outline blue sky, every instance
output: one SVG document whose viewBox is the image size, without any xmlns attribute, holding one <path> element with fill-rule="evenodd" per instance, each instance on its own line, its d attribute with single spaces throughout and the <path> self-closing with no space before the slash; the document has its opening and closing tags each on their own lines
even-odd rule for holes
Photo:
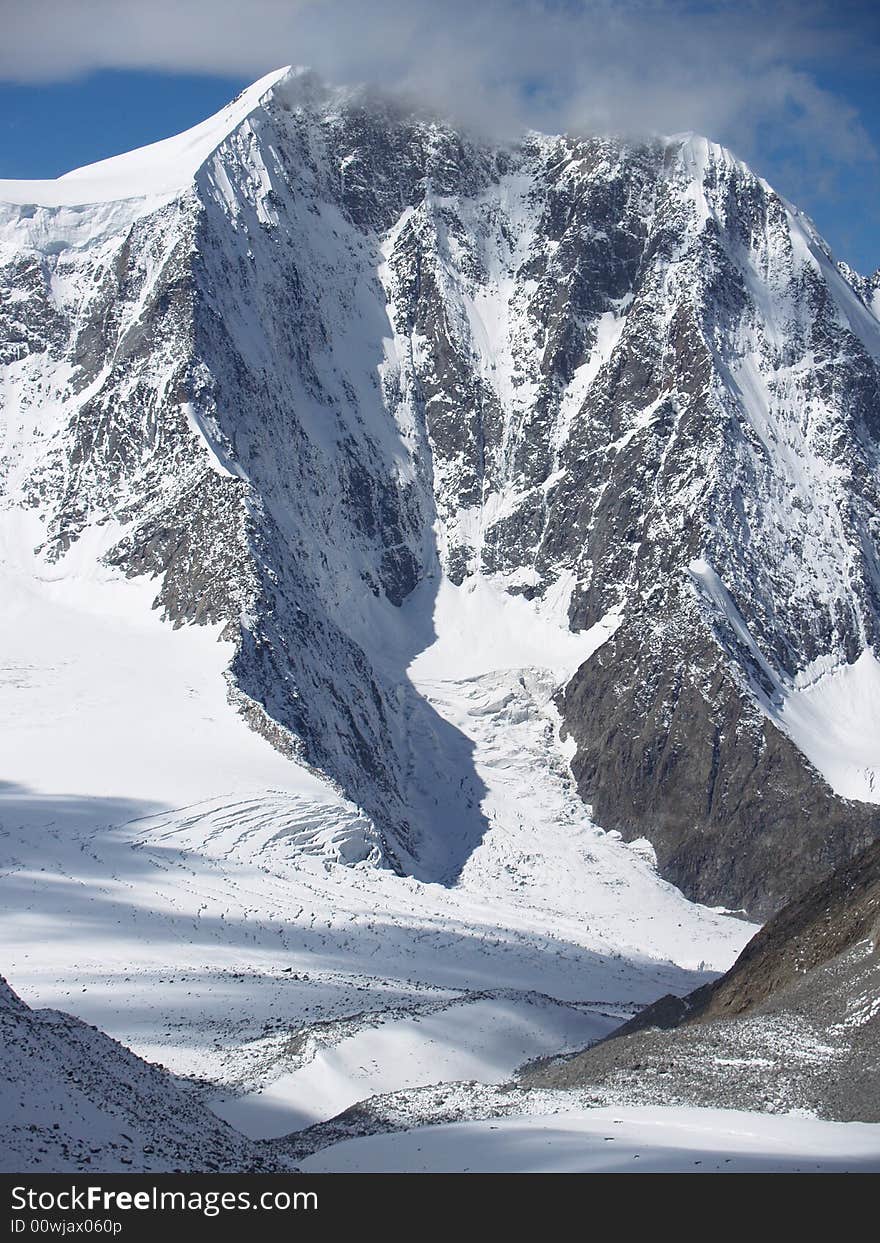
<svg viewBox="0 0 880 1243">
<path fill-rule="evenodd" d="M 0 114 L 2 130 L 0 149 L 0 178 L 27 179 L 56 177 L 69 170 L 183 131 L 217 111 L 249 83 L 251 78 L 111 70 L 104 70 L 71 81 L 30 83 L 0 82 Z"/>
<path fill-rule="evenodd" d="M 523 127 L 636 133 L 696 130 L 726 144 L 811 215 L 838 255 L 865 273 L 880 267 L 880 5 L 871 0 L 764 2 L 753 0 L 444 0 L 249 0 L 41 0 L 0 0 L 0 178 L 48 177 L 180 131 L 209 115 L 260 74 L 285 63 L 309 64 L 335 82 L 371 81 L 407 91 L 488 130 L 509 134 Z"/>
</svg>

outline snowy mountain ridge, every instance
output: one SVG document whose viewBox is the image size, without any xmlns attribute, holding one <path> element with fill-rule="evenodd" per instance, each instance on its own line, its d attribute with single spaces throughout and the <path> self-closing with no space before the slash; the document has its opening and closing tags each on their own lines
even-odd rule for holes
<svg viewBox="0 0 880 1243">
<path fill-rule="evenodd" d="M 880 831 L 875 801 L 878 571 L 878 372 L 880 325 L 862 286 L 839 269 L 809 222 L 724 149 L 692 135 L 641 143 L 533 135 L 503 147 L 476 140 L 368 91 L 333 91 L 303 71 L 278 71 L 193 132 L 46 183 L 2 183 L 4 541 L 14 562 L 38 547 L 39 576 L 64 575 L 87 561 L 159 578 L 157 603 L 171 622 L 218 625 L 235 645 L 229 691 L 249 722 L 286 752 L 329 776 L 372 819 L 386 863 L 425 880 L 454 880 L 489 828 L 472 736 L 452 724 L 418 671 L 434 644 L 459 659 L 444 633 L 462 634 L 474 677 L 523 667 L 523 647 L 542 650 L 526 662 L 555 669 L 563 727 L 580 790 L 600 826 L 654 842 L 661 871 L 694 898 L 769 912 L 811 875 L 847 857 Z M 510 649 L 474 638 L 474 595 L 487 633 L 510 633 Z"/>
</svg>

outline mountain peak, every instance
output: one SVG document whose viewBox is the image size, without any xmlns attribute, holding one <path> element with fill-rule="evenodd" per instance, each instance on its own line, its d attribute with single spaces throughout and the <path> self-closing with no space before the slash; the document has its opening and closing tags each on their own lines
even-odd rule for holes
<svg viewBox="0 0 880 1243">
<path fill-rule="evenodd" d="M 0 180 L 0 203 L 57 208 L 146 200 L 149 210 L 185 189 L 219 146 L 255 113 L 274 104 L 284 111 L 331 112 L 336 108 L 365 107 L 383 114 L 389 107 L 398 120 L 404 115 L 423 121 L 442 121 L 413 101 L 364 84 L 341 88 L 325 82 L 311 67 L 287 65 L 265 74 L 213 115 L 177 135 L 72 170 L 53 180 Z M 696 175 L 712 163 L 740 164 L 728 150 L 700 135 L 689 131 L 662 139 Z M 522 138 L 549 140 L 549 136 L 531 131 Z"/>
<path fill-rule="evenodd" d="M 0 180 L 0 202 L 53 207 L 75 206 L 128 199 L 160 199 L 174 194 L 186 186 L 217 147 L 283 84 L 291 85 L 309 74 L 308 70 L 286 66 L 263 76 L 215 114 L 184 132 L 137 149 L 71 171 L 54 180 Z"/>
</svg>

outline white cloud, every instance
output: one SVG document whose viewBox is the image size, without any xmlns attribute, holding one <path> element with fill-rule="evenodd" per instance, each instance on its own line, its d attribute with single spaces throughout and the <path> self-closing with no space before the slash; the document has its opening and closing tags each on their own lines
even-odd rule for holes
<svg viewBox="0 0 880 1243">
<path fill-rule="evenodd" d="M 141 68 L 255 77 L 281 63 L 307 64 L 336 82 L 370 81 L 406 91 L 485 128 L 671 133 L 690 128 L 725 142 L 750 159 L 773 148 L 794 147 L 810 164 L 858 162 L 877 158 L 870 138 L 851 105 L 817 83 L 816 66 L 865 53 L 858 20 L 848 24 L 828 5 L 693 0 L 351 0 L 75 0 L 5 0 L 0 48 L 0 78 L 35 81 L 75 76 L 99 68 Z"/>
</svg>

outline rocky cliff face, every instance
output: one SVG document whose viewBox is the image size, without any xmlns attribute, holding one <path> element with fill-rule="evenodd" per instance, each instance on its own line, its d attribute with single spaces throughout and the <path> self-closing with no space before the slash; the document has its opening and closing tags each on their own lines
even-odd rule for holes
<svg viewBox="0 0 880 1243">
<path fill-rule="evenodd" d="M 267 79 L 222 114 L 195 166 L 175 180 L 166 171 L 179 147 L 135 165 L 165 171 L 127 192 L 125 161 L 52 183 L 52 192 L 7 186 L 2 214 L 4 507 L 40 511 L 42 555 L 50 561 L 85 549 L 130 573 L 157 576 L 157 603 L 174 623 L 222 623 L 238 643 L 230 690 L 253 725 L 330 775 L 375 818 L 391 865 L 448 880 L 484 829 L 467 742 L 412 685 L 406 668 L 432 637 L 432 604 L 442 577 L 458 585 L 479 576 L 581 632 L 599 623 L 613 635 L 558 694 L 580 792 L 601 826 L 653 841 L 662 872 L 693 897 L 767 914 L 818 873 L 845 860 L 880 833 L 872 760 L 832 736 L 873 671 L 879 626 L 880 336 L 873 285 L 836 265 L 810 223 L 726 151 L 692 135 L 643 143 L 530 135 L 518 144 L 494 147 L 369 93 L 334 91 L 299 72 Z M 441 809 L 427 793 L 439 780 L 450 793 Z M 88 187 L 114 180 L 96 203 Z"/>
</svg>

